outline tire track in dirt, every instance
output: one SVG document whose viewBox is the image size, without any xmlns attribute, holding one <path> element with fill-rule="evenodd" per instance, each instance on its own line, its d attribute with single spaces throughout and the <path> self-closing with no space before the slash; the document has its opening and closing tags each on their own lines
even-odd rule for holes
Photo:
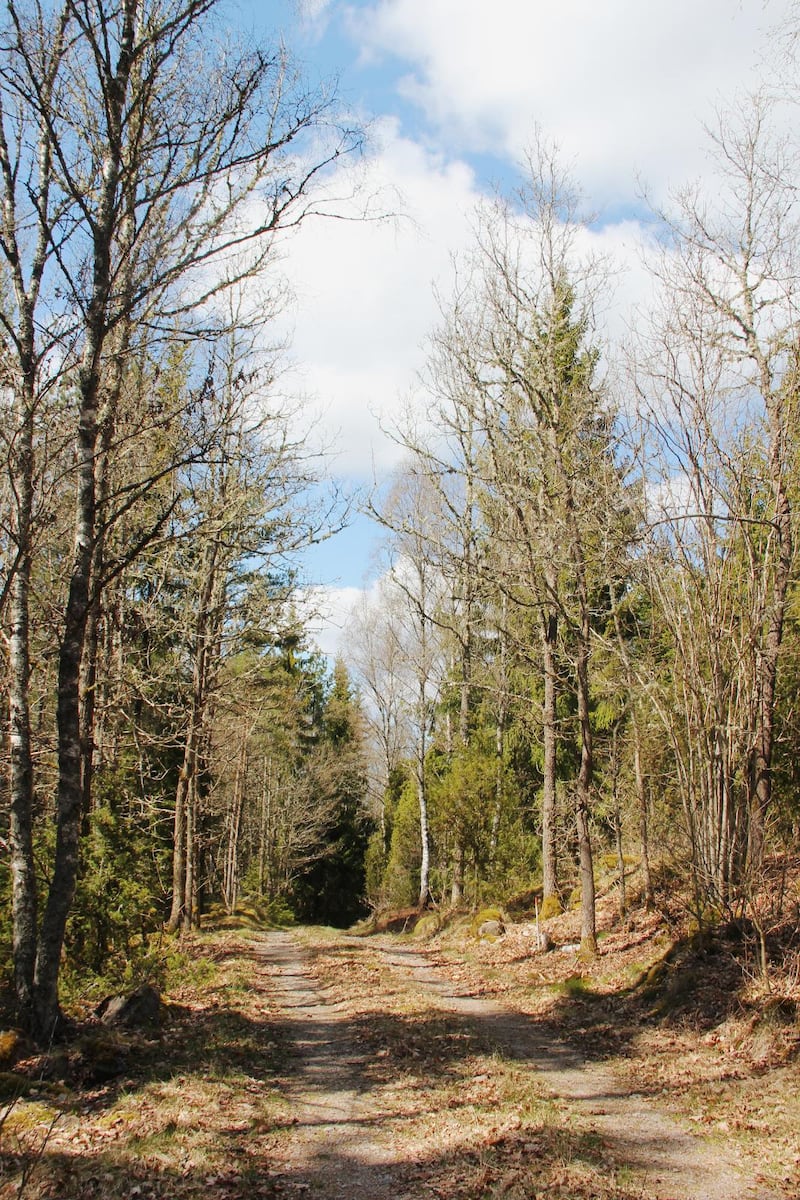
<svg viewBox="0 0 800 1200">
<path fill-rule="evenodd" d="M 759 1186 L 729 1150 L 686 1132 L 673 1118 L 655 1108 L 647 1098 L 632 1091 L 609 1069 L 586 1061 L 569 1044 L 555 1039 L 530 1017 L 491 1000 L 457 993 L 450 981 L 419 952 L 394 945 L 381 951 L 384 961 L 421 990 L 435 997 L 441 1007 L 474 1023 L 484 1037 L 506 1056 L 529 1064 L 542 1075 L 553 1096 L 568 1102 L 625 1164 L 642 1174 L 649 1200 L 775 1200 L 778 1194 Z"/>
<path fill-rule="evenodd" d="M 306 952 L 289 933 L 275 932 L 265 936 L 259 947 L 259 956 L 269 971 L 283 1014 L 284 1027 L 294 1046 L 295 1070 L 286 1095 L 292 1114 L 291 1137 L 281 1139 L 276 1150 L 280 1168 L 273 1173 L 278 1191 L 316 1197 L 320 1200 L 337 1200 L 341 1197 L 362 1197 L 366 1200 L 397 1200 L 397 1180 L 391 1169 L 396 1152 L 373 1125 L 369 1102 L 369 1090 L 363 1075 L 364 1056 L 358 1052 L 340 1008 L 309 971 Z"/>
</svg>

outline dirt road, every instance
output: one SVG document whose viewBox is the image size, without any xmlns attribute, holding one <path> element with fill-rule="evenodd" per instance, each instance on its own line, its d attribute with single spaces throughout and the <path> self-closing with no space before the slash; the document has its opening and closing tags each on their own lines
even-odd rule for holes
<svg viewBox="0 0 800 1200">
<path fill-rule="evenodd" d="M 258 948 L 285 1031 L 295 1048 L 287 1098 L 295 1119 L 293 1130 L 275 1146 L 278 1191 L 330 1199 L 346 1196 L 401 1200 L 433 1196 L 531 1198 L 541 1195 L 615 1198 L 648 1196 L 656 1200 L 764 1200 L 779 1193 L 762 1190 L 731 1148 L 690 1135 L 649 1098 L 630 1092 L 606 1066 L 586 1063 L 567 1045 L 552 1038 L 534 1021 L 490 999 L 461 994 L 424 954 L 392 939 L 329 938 L 320 944 L 283 932 L 264 935 Z"/>
<path fill-rule="evenodd" d="M 308 967 L 308 956 L 290 934 L 274 933 L 266 936 L 260 953 L 269 966 L 295 1053 L 296 1073 L 288 1095 L 295 1122 L 294 1134 L 278 1147 L 288 1188 L 322 1197 L 359 1196 L 381 1199 L 396 1196 L 396 1180 L 391 1169 L 395 1161 L 393 1145 L 382 1138 L 373 1118 L 364 1072 L 365 1056 L 360 1052 L 336 994 L 323 988 Z"/>
</svg>

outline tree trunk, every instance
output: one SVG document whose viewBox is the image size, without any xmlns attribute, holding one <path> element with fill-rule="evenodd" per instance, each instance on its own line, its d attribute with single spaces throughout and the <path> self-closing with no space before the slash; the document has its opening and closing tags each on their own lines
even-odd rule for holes
<svg viewBox="0 0 800 1200">
<path fill-rule="evenodd" d="M 11 585 L 9 603 L 11 630 L 9 645 L 10 807 L 10 828 L 13 926 L 13 954 L 16 1001 L 23 1020 L 27 1020 L 32 1008 L 37 932 L 37 894 L 33 847 L 33 769 L 31 749 L 29 604 L 31 567 L 32 447 L 30 420 L 25 420 L 20 433 L 20 448 L 17 453 L 14 473 L 17 502 L 15 539 L 18 547 L 18 559 Z"/>
<path fill-rule="evenodd" d="M 593 870 L 593 859 L 588 820 L 588 810 L 584 799 L 579 791 L 577 796 L 576 809 L 576 825 L 579 853 L 581 900 L 581 951 L 593 955 L 597 952 L 595 917 L 595 894 Z"/>
<path fill-rule="evenodd" d="M 504 764 L 505 720 L 504 705 L 501 704 L 495 728 L 495 776 L 494 799 L 490 832 L 489 853 L 490 864 L 494 862 L 499 840 L 500 828 L 504 802 Z"/>
<path fill-rule="evenodd" d="M 268 761 L 265 757 L 262 762 L 262 781 L 259 832 L 258 877 L 258 892 L 261 899 L 266 893 L 266 870 L 271 811 L 271 782 L 268 765 Z"/>
<path fill-rule="evenodd" d="M 581 755 L 576 794 L 577 817 L 576 821 L 579 851 L 581 895 L 581 947 L 584 952 L 592 955 L 597 953 L 595 892 L 592 849 L 589 827 L 589 818 L 593 765 L 593 754 L 588 673 L 589 631 L 584 622 L 576 665 L 577 700 L 581 742 Z"/>
<path fill-rule="evenodd" d="M 419 704 L 417 746 L 417 785 L 420 831 L 421 857 L 418 904 L 420 909 L 424 908 L 428 903 L 430 891 L 430 841 L 427 802 L 427 793 L 425 773 L 427 744 L 427 703 L 425 682 L 422 678 L 419 683 Z"/>
<path fill-rule="evenodd" d="M 190 932 L 195 923 L 197 842 L 196 834 L 197 822 L 197 801 L 196 772 L 188 779 L 186 802 L 186 841 L 185 860 L 184 903 L 182 915 L 182 927 L 185 932 Z"/>
<path fill-rule="evenodd" d="M 122 115 L 127 98 L 137 6 L 136 0 L 123 0 L 123 25 L 115 73 L 110 81 L 106 110 L 105 149 L 97 216 L 92 228 L 92 283 L 86 312 L 83 349 L 78 377 L 79 409 L 77 429 L 77 492 L 74 547 L 59 655 L 57 713 L 58 749 L 57 828 L 53 871 L 40 934 L 34 982 L 34 1018 L 39 1038 L 50 1038 L 59 1019 L 58 980 L 65 929 L 78 875 L 82 803 L 81 674 L 92 585 L 96 513 L 96 461 L 102 357 L 111 323 L 112 260 L 122 159 Z"/>
<path fill-rule="evenodd" d="M 642 769 L 641 752 L 641 733 L 637 714 L 634 709 L 632 720 L 634 763 L 634 774 L 639 815 L 640 850 L 644 903 L 646 911 L 651 911 L 654 906 L 654 894 L 649 849 L 649 814 L 648 797 Z"/>
<path fill-rule="evenodd" d="M 649 822 L 648 799 L 642 768 L 642 740 L 639 713 L 633 694 L 635 683 L 635 674 L 623 633 L 615 589 L 612 581 L 609 585 L 609 595 L 613 610 L 615 629 L 618 649 L 625 668 L 631 715 L 631 724 L 633 739 L 634 776 L 639 817 L 640 848 L 644 903 L 646 911 L 651 911 L 654 905 L 654 896 L 649 849 Z"/>
<path fill-rule="evenodd" d="M 81 666 L 80 713 L 82 760 L 82 811 L 84 831 L 88 833 L 88 822 L 92 807 L 92 794 L 95 759 L 95 728 L 97 699 L 99 637 L 103 613 L 103 600 L 100 583 L 105 567 L 106 526 L 110 481 L 110 455 L 116 416 L 123 385 L 123 365 L 129 345 L 130 323 L 124 320 L 115 332 L 103 390 L 102 417 L 98 423 L 96 452 L 93 457 L 95 522 L 100 531 L 93 538 L 93 554 L 90 574 L 94 585 L 89 598 Z M 125 272 L 126 278 L 130 272 L 129 266 Z"/>
<path fill-rule="evenodd" d="M 622 811 L 619 792 L 618 725 L 615 724 L 612 731 L 611 760 L 612 809 L 614 818 L 614 826 L 619 884 L 619 915 L 623 920 L 627 915 L 627 896 L 625 862 L 624 857 Z"/>
<path fill-rule="evenodd" d="M 12 101 L 12 139 L 6 137 L 5 87 L 0 105 L 0 167 L 4 278 L 16 304 L 18 325 L 16 337 L 11 331 L 13 305 L 6 307 L 4 346 L 4 385 L 14 388 L 16 426 L 10 447 L 9 472 L 13 502 L 11 514 L 9 608 L 9 830 L 11 849 L 13 949 L 16 998 L 22 1021 L 35 1033 L 35 985 L 38 908 L 33 842 L 34 776 L 31 737 L 30 682 L 30 596 L 34 542 L 34 506 L 35 430 L 40 364 L 37 330 L 42 326 L 36 316 L 41 287 L 53 249 L 50 196 L 53 180 L 50 111 L 55 80 L 61 64 L 69 15 L 63 9 L 29 61 L 39 73 L 36 84 L 40 108 L 31 105 L 17 128 L 18 113 Z M 34 226 L 18 211 L 19 161 L 14 162 L 14 150 L 28 139 L 35 167 L 22 190 L 34 199 L 36 218 Z"/>
<path fill-rule="evenodd" d="M 58 978 L 67 917 L 73 900 L 78 871 L 82 805 L 81 673 L 90 598 L 95 529 L 95 454 L 97 438 L 97 413 L 99 338 L 87 338 L 80 380 L 81 407 L 78 434 L 78 485 L 75 522 L 75 540 L 63 632 L 59 648 L 57 708 L 58 751 L 57 824 L 53 871 L 39 938 L 34 987 L 34 1015 L 37 1037 L 47 1041 L 53 1034 L 59 1019 Z"/>
<path fill-rule="evenodd" d="M 424 775 L 418 778 L 418 797 L 421 851 L 420 880 L 418 903 L 420 909 L 425 908 L 429 900 L 430 888 L 430 843 L 425 782 Z"/>
<path fill-rule="evenodd" d="M 773 449 L 771 459 L 774 481 L 775 526 L 778 540 L 777 560 L 775 564 L 766 638 L 762 656 L 756 736 L 749 763 L 750 827 L 748 854 L 750 872 L 759 872 L 764 858 L 766 820 L 771 801 L 776 687 L 788 592 L 794 557 L 791 504 L 783 482 L 783 456 L 779 448 L 781 438 L 786 436 L 778 429 L 772 429 Z M 773 426 L 777 419 L 773 416 Z"/>
<path fill-rule="evenodd" d="M 87 834 L 89 830 L 89 819 L 93 804 L 92 798 L 95 755 L 95 725 L 98 654 L 101 617 L 101 601 L 99 596 L 95 596 L 89 610 L 80 684 L 81 705 L 80 720 L 80 735 L 82 764 L 81 773 L 82 803 L 82 833 Z"/>
<path fill-rule="evenodd" d="M 193 665 L 192 672 L 192 690 L 188 705 L 189 710 L 182 765 L 176 790 L 174 819 L 173 882 L 171 910 L 166 929 L 173 934 L 187 919 L 191 921 L 192 896 L 186 881 L 192 870 L 193 808 L 196 804 L 196 781 L 200 743 L 206 712 L 210 665 L 212 610 L 217 584 L 218 545 L 215 538 L 203 560 L 192 644 Z"/>
<path fill-rule="evenodd" d="M 231 915 L 235 910 L 238 899 L 239 869 L 239 844 L 243 805 L 245 779 L 247 771 L 247 754 L 246 743 L 243 739 L 237 761 L 232 801 L 228 822 L 228 835 L 223 888 L 225 899 L 226 909 Z"/>
<path fill-rule="evenodd" d="M 428 616 L 421 603 L 417 600 L 420 624 L 420 659 L 417 683 L 417 725 L 416 764 L 421 853 L 420 878 L 418 905 L 420 909 L 426 908 L 430 897 L 430 836 L 428 815 L 426 770 L 428 721 L 427 681 L 428 677 Z"/>
<path fill-rule="evenodd" d="M 552 612 L 543 617 L 542 644 L 544 675 L 544 695 L 542 712 L 543 738 L 542 838 L 543 900 L 559 901 L 558 884 L 556 832 L 557 780 L 557 682 L 556 649 L 558 626 L 558 616 Z"/>
<path fill-rule="evenodd" d="M 185 886 L 186 877 L 188 788 L 189 768 L 187 763 L 188 741 L 184 753 L 184 760 L 180 773 L 176 793 L 173 823 L 172 872 L 172 897 L 170 914 L 166 924 L 166 931 L 173 934 L 179 929 L 186 903 Z"/>
<path fill-rule="evenodd" d="M 463 844 L 459 842 L 456 846 L 453 863 L 453 876 L 451 892 L 451 903 L 454 908 L 460 906 L 463 900 L 465 861 L 465 852 Z"/>
</svg>

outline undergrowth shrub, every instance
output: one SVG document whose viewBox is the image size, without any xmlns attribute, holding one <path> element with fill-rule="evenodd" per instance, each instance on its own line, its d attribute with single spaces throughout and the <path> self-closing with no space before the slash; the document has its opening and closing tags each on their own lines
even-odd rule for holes
<svg viewBox="0 0 800 1200">
<path fill-rule="evenodd" d="M 122 975 L 136 959 L 147 954 L 146 947 L 149 936 L 158 929 L 162 917 L 155 899 L 160 891 L 152 861 L 152 847 L 135 821 L 126 814 L 106 806 L 98 808 L 91 814 L 89 831 L 84 840 L 81 871 L 66 936 L 67 961 L 75 971 L 87 970 L 96 975 Z"/>
<path fill-rule="evenodd" d="M 389 855 L 381 886 L 380 902 L 385 906 L 401 908 L 412 905 L 418 900 L 420 881 L 421 853 L 419 829 L 419 809 L 415 783 L 409 779 L 402 788 L 393 817 L 393 827 Z"/>
</svg>

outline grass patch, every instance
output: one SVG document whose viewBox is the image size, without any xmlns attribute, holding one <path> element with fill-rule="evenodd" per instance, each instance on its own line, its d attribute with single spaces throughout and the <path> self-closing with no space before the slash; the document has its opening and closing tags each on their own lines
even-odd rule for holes
<svg viewBox="0 0 800 1200">
<path fill-rule="evenodd" d="M 550 987 L 551 994 L 569 998 L 575 998 L 584 997 L 592 994 L 592 979 L 578 974 L 573 974 L 562 980 L 553 983 Z"/>
</svg>

